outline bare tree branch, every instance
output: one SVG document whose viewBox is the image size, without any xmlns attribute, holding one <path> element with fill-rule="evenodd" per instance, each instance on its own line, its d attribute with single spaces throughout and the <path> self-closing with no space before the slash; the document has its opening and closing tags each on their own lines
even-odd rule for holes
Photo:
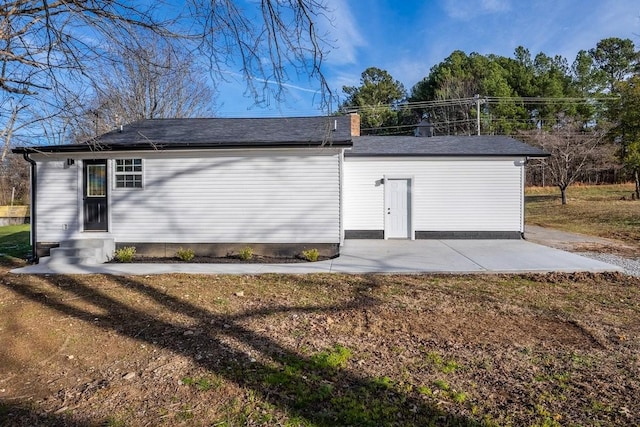
<svg viewBox="0 0 640 427">
<path fill-rule="evenodd" d="M 121 50 L 103 69 L 95 78 L 94 89 L 95 94 L 88 103 L 84 104 L 76 122 L 75 140 L 80 141 L 111 130 L 120 125 L 144 119 L 198 117 L 211 116 L 213 112 L 214 91 L 205 82 L 205 72 L 197 67 L 194 57 L 188 52 L 181 52 L 172 45 L 155 36 L 140 48 Z"/>
<path fill-rule="evenodd" d="M 318 82 L 321 106 L 329 111 L 331 92 L 321 70 L 327 44 L 325 36 L 317 33 L 318 21 L 328 19 L 328 9 L 322 0 L 263 0 L 240 5 L 232 0 L 186 0 L 182 10 L 172 4 L 139 0 L 8 0 L 0 3 L 0 105 L 14 96 L 28 97 L 30 110 L 36 110 L 39 104 L 47 105 L 47 116 L 56 114 L 49 108 L 50 104 L 58 105 L 58 114 L 63 124 L 71 111 L 80 111 L 77 107 L 70 108 L 69 101 L 86 105 L 79 97 L 87 87 L 99 87 L 95 83 L 105 60 L 110 59 L 113 51 L 139 56 L 145 41 L 155 37 L 188 54 L 208 58 L 210 76 L 214 85 L 230 74 L 240 73 L 246 83 L 245 95 L 251 96 L 258 105 L 268 104 L 272 100 L 281 101 L 285 95 L 287 82 L 304 75 Z M 170 116 L 170 111 L 163 110 L 166 86 L 158 87 L 150 84 L 145 93 L 147 101 L 142 117 Z M 196 105 L 187 103 L 189 87 L 182 87 L 174 94 L 181 99 L 180 115 L 198 115 Z M 32 122 L 29 117 L 22 119 L 19 114 L 13 121 L 9 114 L 0 114 L 0 129 Z M 138 78 L 137 84 L 156 77 L 152 73 Z M 105 96 L 108 87 L 101 87 L 97 96 Z M 40 138 L 31 138 L 32 143 L 45 142 Z M 168 66 L 180 68 L 175 61 Z"/>
</svg>

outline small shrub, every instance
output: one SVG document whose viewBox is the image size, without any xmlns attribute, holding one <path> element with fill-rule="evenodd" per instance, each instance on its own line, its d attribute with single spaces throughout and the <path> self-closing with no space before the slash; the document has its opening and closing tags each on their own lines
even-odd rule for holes
<svg viewBox="0 0 640 427">
<path fill-rule="evenodd" d="M 189 261 L 193 259 L 195 255 L 194 251 L 192 249 L 186 248 L 188 249 L 180 248 L 179 248 L 176 253 L 177 258 L 178 258 L 183 261 Z"/>
<path fill-rule="evenodd" d="M 114 254 L 114 258 L 119 262 L 123 263 L 127 263 L 132 262 L 136 252 L 136 248 L 134 247 L 123 247 L 118 249 L 117 249 Z"/>
<path fill-rule="evenodd" d="M 241 260 L 251 260 L 253 257 L 253 250 L 249 247 L 247 247 L 241 250 L 240 250 L 238 255 Z"/>
<path fill-rule="evenodd" d="M 310 262 L 315 262 L 318 260 L 319 256 L 319 251 L 315 248 L 314 248 L 307 250 L 303 250 L 301 254 L 302 258 Z"/>
</svg>

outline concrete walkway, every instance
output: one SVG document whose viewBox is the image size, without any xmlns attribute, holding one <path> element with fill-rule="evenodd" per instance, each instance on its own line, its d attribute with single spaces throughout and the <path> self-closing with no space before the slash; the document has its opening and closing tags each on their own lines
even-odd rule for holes
<svg viewBox="0 0 640 427">
<path fill-rule="evenodd" d="M 522 240 L 347 240 L 338 258 L 314 263 L 264 264 L 233 263 L 229 264 L 149 263 L 82 265 L 49 264 L 44 257 L 39 264 L 15 269 L 12 273 L 25 274 L 91 274 L 98 273 L 120 275 L 146 275 L 170 273 L 215 274 L 252 274 L 275 273 L 295 274 L 312 273 L 498 273 L 530 272 L 623 271 L 619 267 L 561 250 Z"/>
</svg>

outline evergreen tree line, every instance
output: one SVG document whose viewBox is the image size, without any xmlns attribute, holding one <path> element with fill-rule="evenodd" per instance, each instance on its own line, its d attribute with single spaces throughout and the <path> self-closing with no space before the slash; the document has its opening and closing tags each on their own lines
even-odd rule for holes
<svg viewBox="0 0 640 427">
<path fill-rule="evenodd" d="M 530 170 L 530 184 L 551 184 L 565 187 L 576 181 L 605 182 L 634 179 L 638 197 L 638 173 L 640 169 L 640 53 L 630 39 L 608 38 L 602 40 L 592 49 L 579 51 L 572 63 L 560 55 L 552 56 L 540 52 L 534 56 L 524 47 L 517 47 L 512 57 L 455 51 L 440 63 L 431 68 L 428 74 L 408 91 L 386 71 L 371 66 L 361 74 L 360 86 L 342 87 L 346 98 L 340 106 L 340 113 L 357 111 L 361 116 L 361 134 L 410 135 L 421 120 L 427 120 L 433 127 L 435 135 L 512 135 L 545 149 L 554 156 L 573 157 L 574 161 L 564 162 L 563 171 L 550 171 L 552 160 Z"/>
</svg>

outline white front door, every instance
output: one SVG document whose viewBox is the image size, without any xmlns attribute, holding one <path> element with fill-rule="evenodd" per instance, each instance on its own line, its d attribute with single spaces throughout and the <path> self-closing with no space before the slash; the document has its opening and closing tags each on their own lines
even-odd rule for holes
<svg viewBox="0 0 640 427">
<path fill-rule="evenodd" d="M 406 239 L 411 238 L 411 219 L 410 215 L 411 209 L 410 205 L 411 203 L 411 179 L 391 179 L 387 178 L 385 181 L 385 238 L 393 238 Z"/>
</svg>

